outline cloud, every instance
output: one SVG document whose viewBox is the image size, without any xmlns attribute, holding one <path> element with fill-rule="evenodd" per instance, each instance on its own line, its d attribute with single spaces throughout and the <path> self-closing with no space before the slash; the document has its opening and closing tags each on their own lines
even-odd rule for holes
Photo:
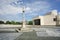
<svg viewBox="0 0 60 40">
<path fill-rule="evenodd" d="M 31 18 L 38 15 L 44 14 L 49 11 L 51 10 L 51 6 L 50 3 L 49 3 L 46 1 L 34 1 L 30 3 L 26 2 L 24 3 L 26 16 L 28 17 Z M 11 17 L 11 19 L 13 19 L 15 18 L 18 19 L 16 18 L 18 15 L 13 15 L 15 14 L 23 13 L 22 12 L 22 8 L 18 0 L 0 0 L 0 14 L 7 15 L 5 14 L 12 14 L 10 16 L 12 15 L 17 16 L 13 18 Z M 18 1 L 18 2 L 17 3 L 17 1 Z M 7 17 L 8 16 L 6 16 L 6 17 Z M 21 16 L 20 15 L 20 17 L 21 17 Z M 31 17 L 29 17 L 29 16 L 30 16 Z M 8 19 L 9 19 L 9 18 L 8 17 Z"/>
<path fill-rule="evenodd" d="M 1 13 L 6 14 L 10 14 L 21 13 L 22 12 L 22 8 L 12 7 L 14 6 L 8 5 L 4 7 L 0 10 Z M 2 12 L 2 10 L 3 10 L 3 11 Z"/>
<path fill-rule="evenodd" d="M 13 14 L 22 13 L 22 7 L 16 7 L 12 5 L 9 4 L 15 1 L 16 2 L 16 0 L 12 1 L 13 0 L 1 0 L 0 3 L 1 1 L 0 6 L 0 14 Z M 25 10 L 26 11 L 30 10 L 30 8 L 28 7 L 26 7 Z M 18 4 L 16 4 L 16 5 L 17 5 Z M 2 10 L 3 10 L 3 11 L 2 12 Z"/>
<path fill-rule="evenodd" d="M 11 10 L 15 9 L 17 9 L 9 5 L 11 2 L 15 1 L 17 0 L 0 0 L 0 14 L 10 13 L 9 12 L 11 13 Z"/>
<path fill-rule="evenodd" d="M 49 11 L 51 10 L 51 6 L 50 3 L 49 3 L 45 1 L 35 1 L 35 2 L 28 4 L 25 5 L 28 6 L 30 8 L 29 13 L 30 14 L 31 12 L 31 15 L 37 15 L 39 13 L 44 14 Z M 45 13 L 42 13 L 43 12 Z"/>
<path fill-rule="evenodd" d="M 0 13 L 0 14 L 3 13 L 7 13 L 11 14 L 20 13 L 22 12 L 22 7 L 14 7 L 15 4 L 11 5 L 8 3 L 11 3 L 15 1 L 16 5 L 17 5 L 21 6 L 17 3 L 19 2 L 16 3 L 17 0 L 4 0 L 6 1 L 2 0 L 0 1 L 3 1 L 0 6 L 1 6 Z M 44 10 L 49 9 L 50 9 L 50 4 L 48 2 L 42 1 L 34 1 L 36 2 L 28 3 L 24 6 L 27 6 L 25 8 L 25 12 L 28 13 L 33 13 L 34 11 L 34 13 L 38 11 L 46 9 Z M 3 11 L 2 12 L 2 10 L 3 10 Z"/>
<path fill-rule="evenodd" d="M 1 9 L 0 10 L 0 14 L 13 14 L 22 13 L 22 7 L 18 8 L 19 7 L 14 7 L 10 5 L 8 5 L 6 6 Z M 25 9 L 26 12 L 29 12 L 30 10 L 29 6 L 28 8 L 27 6 Z M 2 12 L 2 10 L 3 10 L 3 11 Z"/>
<path fill-rule="evenodd" d="M 59 15 L 60 13 L 60 12 L 58 13 Z"/>
</svg>

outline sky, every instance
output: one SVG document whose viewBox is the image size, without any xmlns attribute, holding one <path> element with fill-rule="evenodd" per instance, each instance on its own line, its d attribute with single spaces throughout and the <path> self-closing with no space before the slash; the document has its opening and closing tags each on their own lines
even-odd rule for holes
<svg viewBox="0 0 60 40">
<path fill-rule="evenodd" d="M 12 21 L 22 21 L 22 10 L 23 6 L 24 8 L 25 13 L 24 11 L 25 18 L 27 20 L 31 20 L 35 17 L 40 15 L 41 16 L 53 10 L 57 10 L 59 14 L 60 10 L 60 0 L 0 0 L 0 20 L 7 21 L 7 20 Z"/>
</svg>

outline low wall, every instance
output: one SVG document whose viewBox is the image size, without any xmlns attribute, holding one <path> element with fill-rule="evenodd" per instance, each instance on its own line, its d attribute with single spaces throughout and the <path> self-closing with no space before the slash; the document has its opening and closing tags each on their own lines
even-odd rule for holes
<svg viewBox="0 0 60 40">
<path fill-rule="evenodd" d="M 10 25 L 0 24 L 0 27 L 21 27 L 21 25 Z"/>
<path fill-rule="evenodd" d="M 22 27 L 22 25 L 16 25 L 4 24 L 0 24 L 0 28 L 11 27 Z M 26 27 L 29 27 L 33 25 L 31 25 L 26 25 Z"/>
</svg>

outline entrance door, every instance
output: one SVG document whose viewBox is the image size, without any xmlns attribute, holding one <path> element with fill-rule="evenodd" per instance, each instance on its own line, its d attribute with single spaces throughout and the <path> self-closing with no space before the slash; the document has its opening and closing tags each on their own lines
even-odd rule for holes
<svg viewBox="0 0 60 40">
<path fill-rule="evenodd" d="M 40 25 L 40 19 L 36 19 L 35 21 L 34 19 L 34 24 L 36 25 Z"/>
</svg>

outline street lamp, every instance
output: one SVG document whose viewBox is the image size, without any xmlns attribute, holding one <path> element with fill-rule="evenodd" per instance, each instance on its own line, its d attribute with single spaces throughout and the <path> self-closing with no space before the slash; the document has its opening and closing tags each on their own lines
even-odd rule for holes
<svg viewBox="0 0 60 40">
<path fill-rule="evenodd" d="M 22 7 L 22 21 L 23 25 L 22 23 L 22 28 L 25 28 L 26 27 L 25 22 L 25 13 L 24 15 L 25 11 L 25 7 Z"/>
<path fill-rule="evenodd" d="M 25 28 L 25 16 L 24 12 L 25 14 L 25 9 L 24 2 L 21 0 L 17 1 L 17 2 L 20 6 L 22 9 L 21 8 L 22 14 L 22 28 Z"/>
<path fill-rule="evenodd" d="M 25 7 L 22 1 L 21 0 L 22 4 L 22 24 L 23 22 L 22 26 L 21 31 L 28 32 L 26 31 L 33 31 L 31 29 L 26 27 L 25 16 L 24 12 L 25 14 Z M 19 29 L 16 29 L 19 33 L 20 31 Z"/>
</svg>

